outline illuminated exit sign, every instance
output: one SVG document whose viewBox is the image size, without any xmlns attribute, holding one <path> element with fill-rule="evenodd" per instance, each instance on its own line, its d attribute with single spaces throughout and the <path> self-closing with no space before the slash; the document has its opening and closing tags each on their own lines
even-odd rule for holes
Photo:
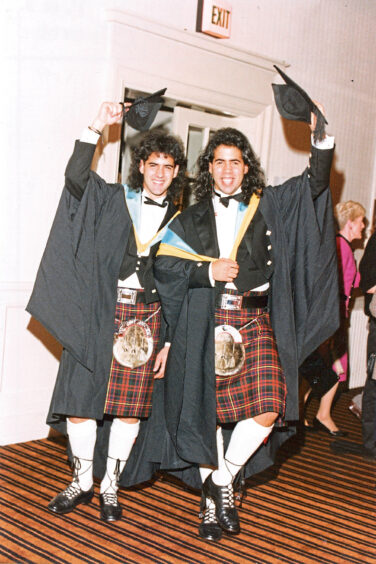
<svg viewBox="0 0 376 564">
<path fill-rule="evenodd" d="M 221 0 L 199 0 L 198 6 L 197 23 L 197 30 L 215 37 L 222 38 L 229 38 L 231 29 L 231 17 L 232 7 L 228 2 Z"/>
</svg>

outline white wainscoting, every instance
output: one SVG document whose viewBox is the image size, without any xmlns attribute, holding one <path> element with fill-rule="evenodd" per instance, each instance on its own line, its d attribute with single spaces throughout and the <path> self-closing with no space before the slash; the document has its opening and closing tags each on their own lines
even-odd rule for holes
<svg viewBox="0 0 376 564">
<path fill-rule="evenodd" d="M 368 316 L 365 315 L 364 310 L 364 297 L 359 297 L 355 299 L 354 307 L 352 309 L 350 320 L 349 343 L 349 353 L 350 369 L 349 388 L 351 389 L 364 386 L 367 377 L 366 370 L 367 354 L 366 356 L 368 331 Z"/>
<path fill-rule="evenodd" d="M 61 347 L 42 326 L 25 311 L 32 287 L 32 283 L 0 283 L 0 352 L 1 356 L 0 375 L 0 445 L 48 437 L 49 428 L 45 422 L 48 407 L 56 376 Z"/>
</svg>

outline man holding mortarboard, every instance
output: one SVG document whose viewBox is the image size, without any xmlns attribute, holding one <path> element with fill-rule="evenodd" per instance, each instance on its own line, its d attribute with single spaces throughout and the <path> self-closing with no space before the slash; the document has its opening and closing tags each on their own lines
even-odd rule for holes
<svg viewBox="0 0 376 564">
<path fill-rule="evenodd" d="M 308 121 L 318 140 L 313 143 L 309 167 L 302 174 L 275 187 L 265 186 L 263 174 L 249 142 L 241 132 L 230 128 L 220 129 L 214 134 L 200 158 L 195 190 L 198 203 L 187 209 L 170 224 L 160 246 L 154 266 L 157 287 L 172 341 L 164 380 L 158 385 L 164 387 L 164 408 L 167 430 L 160 453 L 161 467 L 194 487 L 202 487 L 200 537 L 210 541 L 219 541 L 223 532 L 237 534 L 241 529 L 233 495 L 238 482 L 272 464 L 276 450 L 294 431 L 287 423 L 299 420 L 298 397 L 298 367 L 307 355 L 334 332 L 338 325 L 338 291 L 335 240 L 328 183 L 333 151 L 333 139 L 325 136 L 323 109 L 312 102 L 305 92 L 287 78 L 288 84 L 274 87 L 278 110 L 288 118 Z M 144 456 L 153 440 L 153 429 L 160 431 L 156 421 L 150 420 Z"/>
<path fill-rule="evenodd" d="M 107 522 L 121 519 L 122 510 L 117 497 L 119 479 L 137 437 L 141 420 L 150 415 L 153 380 L 163 377 L 168 348 L 164 343 L 164 331 L 161 325 L 160 303 L 153 276 L 152 264 L 161 239 L 168 224 L 177 212 L 174 202 L 184 185 L 186 162 L 181 142 L 174 137 L 159 131 L 148 133 L 134 150 L 128 185 L 108 184 L 90 169 L 97 142 L 104 128 L 120 121 L 123 116 L 136 129 L 143 131 L 149 128 L 162 102 L 159 91 L 154 97 L 136 100 L 133 105 L 103 102 L 95 119 L 76 144 L 65 173 L 65 186 L 27 310 L 55 336 L 64 347 L 47 421 L 54 428 L 67 433 L 73 467 L 73 482 L 49 503 L 48 508 L 52 513 L 63 514 L 72 511 L 77 505 L 89 503 L 93 497 L 93 458 L 96 476 L 103 476 L 100 487 L 100 517 Z"/>
</svg>

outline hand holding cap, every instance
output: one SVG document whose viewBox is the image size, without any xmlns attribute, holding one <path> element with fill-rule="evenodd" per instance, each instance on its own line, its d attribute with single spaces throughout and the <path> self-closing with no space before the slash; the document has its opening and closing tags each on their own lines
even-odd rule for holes
<svg viewBox="0 0 376 564">
<path fill-rule="evenodd" d="M 276 84 L 272 84 L 274 96 L 277 108 L 281 116 L 289 120 L 302 121 L 307 123 L 311 123 L 311 111 L 315 114 L 317 119 L 314 134 L 314 141 L 321 141 L 325 136 L 325 126 L 328 122 L 323 114 L 315 103 L 303 89 L 274 64 L 274 67 L 285 81 L 287 83 L 282 85 Z"/>
</svg>

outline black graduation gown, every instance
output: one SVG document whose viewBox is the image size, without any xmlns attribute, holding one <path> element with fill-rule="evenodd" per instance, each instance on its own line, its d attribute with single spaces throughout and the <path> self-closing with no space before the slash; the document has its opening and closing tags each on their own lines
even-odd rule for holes
<svg viewBox="0 0 376 564">
<path fill-rule="evenodd" d="M 46 422 L 61 432 L 66 433 L 65 415 L 98 419 L 98 449 L 106 453 L 107 433 L 101 433 L 103 427 L 108 431 L 109 423 L 103 420 L 105 402 L 111 364 L 117 290 L 117 284 L 125 250 L 131 233 L 132 223 L 125 201 L 124 188 L 122 184 L 108 184 L 99 176 L 89 170 L 95 146 L 91 144 L 76 142 L 75 149 L 67 167 L 66 184 L 70 183 L 70 192 L 65 185 L 58 207 L 27 309 L 63 346 L 59 370 Z M 80 200 L 72 195 L 76 183 L 78 187 L 87 181 L 87 185 Z M 105 456 L 101 455 L 101 461 L 95 463 L 98 476 L 103 473 Z M 176 212 L 175 206 L 169 204 L 163 224 Z M 147 289 L 150 295 L 155 291 L 152 275 L 152 286 Z M 164 324 L 161 329 L 160 343 L 164 341 Z M 155 255 L 159 244 L 151 248 L 151 255 Z"/>
<path fill-rule="evenodd" d="M 152 417 L 143 426 L 124 473 L 122 483 L 129 485 L 149 478 L 153 470 L 158 468 L 167 470 L 193 487 L 201 487 L 198 465 L 217 465 L 214 351 L 214 306 L 215 288 L 196 286 L 198 263 L 172 257 L 158 256 L 154 266 L 157 288 L 161 298 L 164 315 L 174 337 L 168 359 L 165 378 L 155 386 Z M 270 282 L 270 303 L 271 319 L 279 353 L 287 384 L 286 421 L 296 421 L 299 417 L 298 394 L 298 367 L 311 352 L 337 330 L 339 319 L 337 264 L 335 238 L 330 192 L 328 187 L 313 201 L 307 169 L 300 177 L 293 178 L 278 187 L 267 187 L 260 201 L 259 207 L 270 234 L 274 258 L 274 272 Z M 210 201 L 203 201 L 186 210 L 171 223 L 170 228 L 199 254 L 213 256 L 216 236 L 213 209 Z M 266 445 L 261 447 L 246 465 L 246 476 L 257 473 L 273 463 L 277 449 L 295 431 L 290 426 L 272 432 Z M 225 432 L 225 443 L 229 441 L 230 432 Z M 313 155 L 319 159 L 326 156 L 317 153 Z"/>
</svg>

